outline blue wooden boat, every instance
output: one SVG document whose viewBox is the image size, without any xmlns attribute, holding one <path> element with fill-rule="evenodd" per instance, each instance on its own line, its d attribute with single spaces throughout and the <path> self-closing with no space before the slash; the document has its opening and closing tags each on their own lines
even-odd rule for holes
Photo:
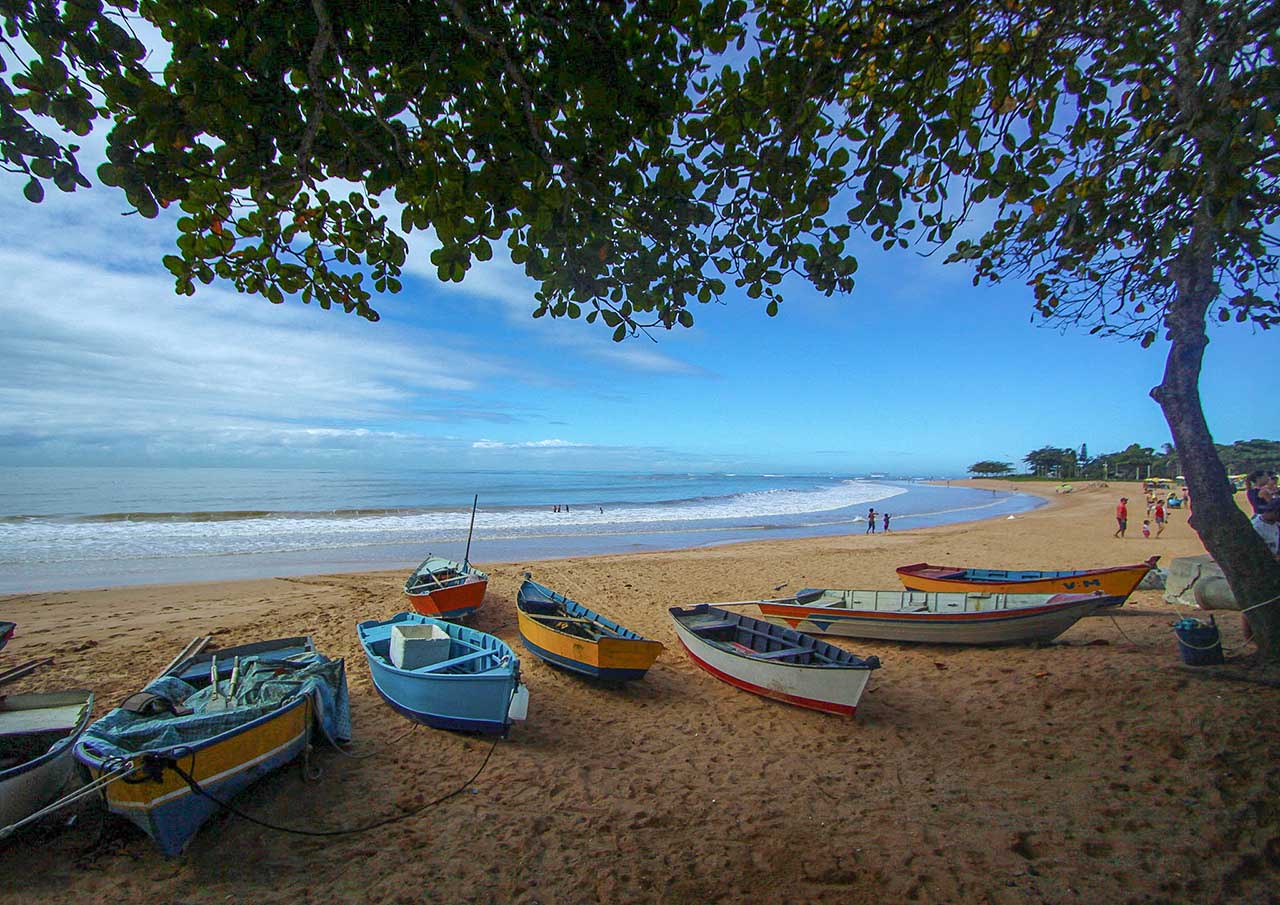
<svg viewBox="0 0 1280 905">
<path fill-rule="evenodd" d="M 364 621 L 356 626 L 376 690 L 393 709 L 410 720 L 436 728 L 490 734 L 506 734 L 513 720 L 524 719 L 529 694 L 520 679 L 519 660 L 509 646 L 497 637 L 468 627 L 406 611 L 384 621 Z"/>
<path fill-rule="evenodd" d="M 12 637 L 16 628 L 16 624 L 12 622 L 0 621 L 0 649 L 4 648 Z"/>
<path fill-rule="evenodd" d="M 198 830 L 221 807 L 214 799 L 226 801 L 266 774 L 297 758 L 310 746 L 315 729 L 334 744 L 351 738 L 344 662 L 316 652 L 310 638 L 296 637 L 239 646 L 190 656 L 170 666 L 161 676 L 89 727 L 75 746 L 75 756 L 97 780 L 122 775 L 105 788 L 107 809 L 132 821 L 148 834 L 166 855 L 178 855 Z"/>
<path fill-rule="evenodd" d="M 664 648 L 661 643 L 646 638 L 527 578 L 517 593 L 518 628 L 523 645 L 537 657 L 554 666 L 594 678 L 620 682 L 641 679 Z"/>
</svg>

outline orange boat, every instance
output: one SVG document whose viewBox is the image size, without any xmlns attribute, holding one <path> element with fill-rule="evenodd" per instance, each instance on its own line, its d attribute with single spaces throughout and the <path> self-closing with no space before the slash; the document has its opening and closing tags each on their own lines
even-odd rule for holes
<svg viewBox="0 0 1280 905">
<path fill-rule="evenodd" d="M 487 588 L 488 576 L 470 565 L 434 556 L 424 561 L 407 579 L 404 586 L 405 594 L 413 610 L 423 615 L 448 619 L 462 618 L 476 611 L 482 604 Z"/>
<path fill-rule="evenodd" d="M 1028 570 L 999 570 L 936 565 L 918 563 L 897 568 L 897 575 L 908 590 L 932 592 L 970 592 L 1024 594 L 1090 593 L 1101 592 L 1107 599 L 1103 606 L 1120 605 L 1132 593 L 1148 572 L 1155 568 L 1159 557 L 1153 556 L 1144 563 L 1099 569 L 1066 571 Z"/>
</svg>

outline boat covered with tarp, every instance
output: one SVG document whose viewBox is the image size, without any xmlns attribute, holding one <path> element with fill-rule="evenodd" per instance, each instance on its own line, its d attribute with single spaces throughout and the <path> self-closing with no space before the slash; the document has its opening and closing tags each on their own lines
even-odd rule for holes
<svg viewBox="0 0 1280 905">
<path fill-rule="evenodd" d="M 308 751 L 313 739 L 322 738 L 336 746 L 352 737 L 344 660 L 317 653 L 309 638 L 286 638 L 201 654 L 175 664 L 88 728 L 75 747 L 76 757 L 96 779 L 118 778 L 106 787 L 106 805 L 111 812 L 126 817 L 150 835 L 166 855 L 181 853 L 196 832 L 225 802 L 269 772 L 278 769 Z"/>
</svg>

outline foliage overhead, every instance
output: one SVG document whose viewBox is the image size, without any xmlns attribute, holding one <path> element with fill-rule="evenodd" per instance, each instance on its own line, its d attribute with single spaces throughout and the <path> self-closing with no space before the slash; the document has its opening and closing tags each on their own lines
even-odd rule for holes
<svg viewBox="0 0 1280 905">
<path fill-rule="evenodd" d="M 711 212 L 689 202 L 697 182 L 671 148 L 673 124 L 690 111 L 686 88 L 707 53 L 722 51 L 746 5 L 742 0 L 679 0 L 650 4 L 573 0 L 472 4 L 459 2 L 392 4 L 314 0 L 309 7 L 230 0 L 122 0 L 106 8 L 96 0 L 0 0 L 6 35 L 0 59 L 14 74 L 0 82 L 0 163 L 30 176 L 26 197 L 38 202 L 46 179 L 67 191 L 87 184 L 76 145 L 38 132 L 50 117 L 63 132 L 83 136 L 102 117 L 111 123 L 100 181 L 121 188 L 133 209 L 148 217 L 179 206 L 177 253 L 164 258 L 183 294 L 218 278 L 278 303 L 293 295 L 376 319 L 371 293 L 399 291 L 409 232 L 430 229 L 440 244 L 431 257 L 441 280 L 461 280 L 473 260 L 489 260 L 499 240 L 541 286 L 539 314 L 578 316 L 585 304 L 616 329 L 642 310 L 682 320 L 667 300 L 723 288 L 699 278 L 707 263 L 695 235 Z M 172 53 L 162 71 L 153 73 L 125 11 L 154 23 Z M 378 211 L 388 196 L 398 202 L 398 223 Z M 19 33 L 31 46 L 33 57 L 12 41 Z"/>
<path fill-rule="evenodd" d="M 441 280 L 459 280 L 501 240 L 540 287 L 536 314 L 600 317 L 620 338 L 639 325 L 692 325 L 691 302 L 719 299 L 731 281 L 776 314 L 783 278 L 796 273 L 827 294 L 853 289 L 855 232 L 889 247 L 946 243 L 979 204 L 993 217 L 990 230 L 952 246 L 950 259 L 972 261 L 979 279 L 1021 275 L 1033 288 L 1040 315 L 1152 341 L 1174 291 L 1172 275 L 1197 218 L 1211 218 L 1222 237 L 1213 250 L 1219 318 L 1279 323 L 1274 225 L 1280 210 L 1276 120 L 1280 6 L 1258 0 L 1084 2 L 1080 0 L 794 3 L 787 0 L 673 0 L 648 5 L 574 0 L 384 4 L 315 0 L 307 7 L 236 1 L 0 0 L 6 38 L 0 45 L 0 164 L 29 176 L 26 197 L 39 201 L 47 181 L 66 191 L 88 184 L 73 139 L 108 119 L 107 162 L 97 173 L 145 217 L 179 206 L 177 253 L 164 259 L 182 293 L 218 278 L 276 302 L 293 295 L 375 318 L 372 293 L 398 291 L 408 232 L 430 229 L 440 243 L 431 256 Z M 169 46 L 170 60 L 155 73 L 125 13 L 153 23 Z M 389 196 L 398 201 L 399 223 L 378 211 Z M 1189 31 L 1198 55 L 1172 51 Z"/>
</svg>

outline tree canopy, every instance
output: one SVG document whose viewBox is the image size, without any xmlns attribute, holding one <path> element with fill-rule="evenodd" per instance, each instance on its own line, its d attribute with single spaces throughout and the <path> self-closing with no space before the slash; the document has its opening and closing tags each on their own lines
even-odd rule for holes
<svg viewBox="0 0 1280 905">
<path fill-rule="evenodd" d="M 972 465 L 968 468 L 968 472 L 975 475 L 984 477 L 1005 475 L 1013 472 L 1013 467 L 1011 463 L 989 460 L 983 460 Z"/>
<path fill-rule="evenodd" d="M 372 293 L 398 291 L 408 232 L 430 230 L 440 245 L 431 255 L 442 280 L 459 280 L 500 241 L 540 287 L 533 314 L 601 319 L 619 340 L 642 325 L 692 326 L 692 303 L 718 300 L 731 283 L 776 314 L 785 278 L 800 277 L 827 294 L 854 289 L 855 241 L 937 250 L 974 268 L 974 280 L 1025 280 L 1040 319 L 1153 343 L 1163 332 L 1170 344 L 1164 380 L 1151 392 L 1167 418 L 1197 507 L 1192 521 L 1243 602 L 1280 595 L 1280 570 L 1232 503 L 1197 390 L 1210 318 L 1269 327 L 1279 323 L 1280 216 L 1280 5 L 1264 0 L 884 0 L 855 4 L 782 0 L 670 0 L 648 4 L 563 0 L 381 4 L 314 0 L 306 7 L 233 0 L 62 0 L 1 0 L 0 164 L 27 176 L 26 197 L 38 202 L 48 181 L 66 192 L 88 183 L 75 141 L 105 119 L 107 160 L 96 173 L 144 217 L 176 205 L 176 253 L 165 258 L 180 293 L 219 279 L 278 303 L 292 296 L 376 318 Z M 1251 612 L 1260 647 L 1280 657 L 1280 613 Z M 151 22 L 169 53 L 155 70 L 129 19 Z M 393 199 L 399 223 L 378 211 Z"/>
</svg>

